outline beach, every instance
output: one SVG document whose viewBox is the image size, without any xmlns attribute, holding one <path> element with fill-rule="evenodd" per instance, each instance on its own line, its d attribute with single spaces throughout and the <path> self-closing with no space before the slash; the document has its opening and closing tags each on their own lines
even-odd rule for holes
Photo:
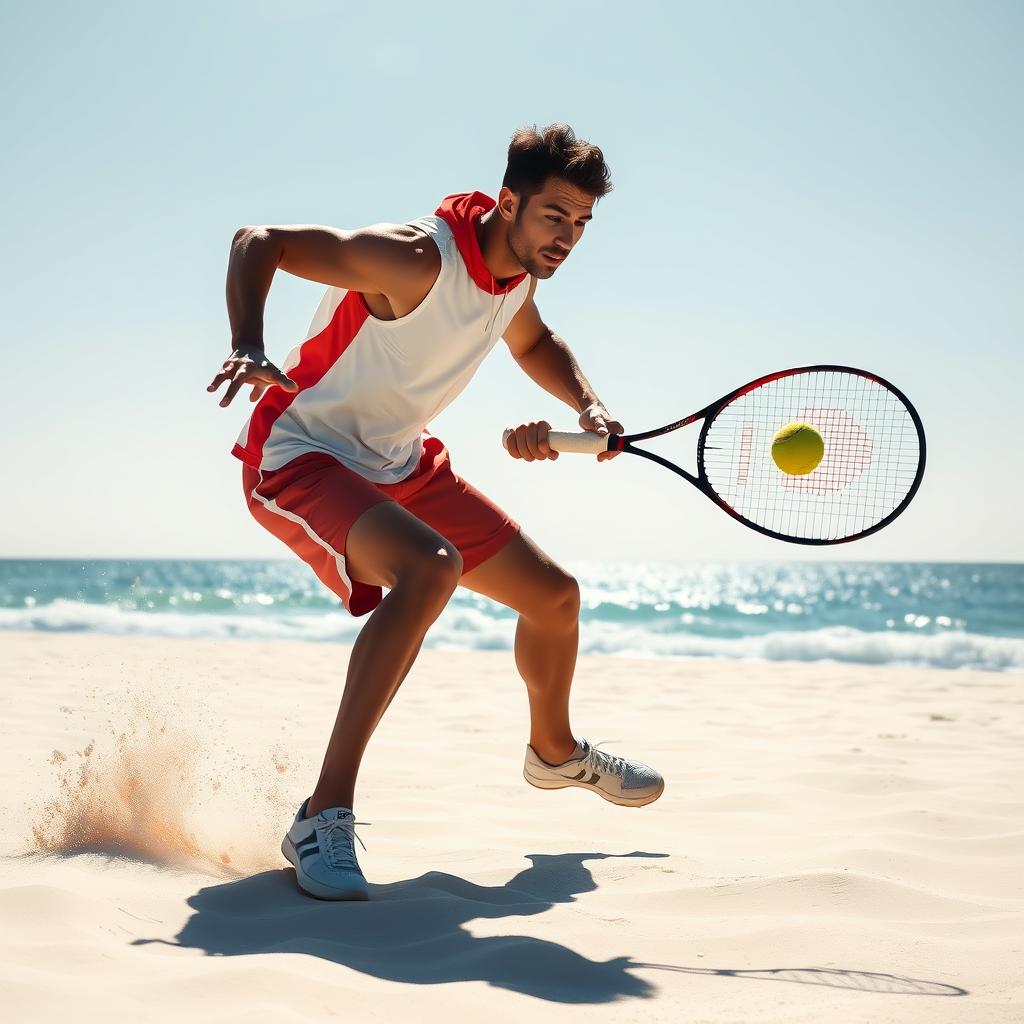
<svg viewBox="0 0 1024 1024">
<path fill-rule="evenodd" d="M 10 1019 L 106 1021 L 413 1020 L 564 1021 L 584 1011 L 593 1022 L 1008 1022 L 1024 1019 L 1024 770 L 1024 673 L 813 662 L 581 656 L 573 688 L 573 730 L 608 750 L 652 765 L 666 777 L 665 794 L 648 808 L 618 808 L 583 790 L 539 791 L 521 778 L 528 724 L 526 694 L 510 651 L 424 650 L 370 742 L 357 789 L 358 857 L 371 887 L 368 903 L 324 903 L 302 895 L 278 845 L 299 804 L 312 790 L 340 700 L 350 648 L 342 644 L 10 631 L 2 634 L 0 709 L 4 836 L 0 874 L 0 996 Z"/>
</svg>

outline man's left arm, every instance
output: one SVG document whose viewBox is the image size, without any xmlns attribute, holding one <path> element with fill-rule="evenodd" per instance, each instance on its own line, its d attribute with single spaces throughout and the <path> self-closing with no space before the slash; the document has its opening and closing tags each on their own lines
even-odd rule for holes
<svg viewBox="0 0 1024 1024">
<path fill-rule="evenodd" d="M 612 419 L 585 376 L 566 342 L 543 323 L 533 297 L 537 279 L 532 279 L 527 299 L 506 328 L 503 337 L 517 363 L 537 384 L 575 410 L 579 415 L 580 428 L 600 434 L 625 433 L 622 424 Z M 505 445 L 511 456 L 528 460 L 559 457 L 548 445 L 548 434 L 551 428 L 545 420 L 521 425 L 513 429 Z M 597 455 L 598 462 L 614 458 L 619 452 L 602 452 Z"/>
</svg>

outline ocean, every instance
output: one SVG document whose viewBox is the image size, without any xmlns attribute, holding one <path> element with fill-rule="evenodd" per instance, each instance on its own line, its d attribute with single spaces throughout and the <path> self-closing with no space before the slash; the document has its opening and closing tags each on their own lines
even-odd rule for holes
<svg viewBox="0 0 1024 1024">
<path fill-rule="evenodd" d="M 580 653 L 667 658 L 728 658 L 841 662 L 1000 671 L 1024 669 L 1024 564 L 801 562 L 579 563 L 568 566 L 580 581 L 582 596 Z M 351 643 L 365 618 L 353 619 L 302 562 L 283 560 L 0 560 L 0 630 L 54 631 L 194 638 L 244 637 Z M 425 639 L 424 648 L 456 650 L 512 650 L 516 614 L 460 587 Z"/>
</svg>

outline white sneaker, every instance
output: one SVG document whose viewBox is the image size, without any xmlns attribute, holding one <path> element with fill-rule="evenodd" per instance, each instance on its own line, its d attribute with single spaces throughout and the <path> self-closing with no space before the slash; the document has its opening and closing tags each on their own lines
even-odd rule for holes
<svg viewBox="0 0 1024 1024">
<path fill-rule="evenodd" d="M 614 756 L 599 750 L 584 739 L 579 739 L 578 743 L 585 753 L 560 765 L 552 766 L 542 760 L 531 745 L 527 744 L 523 774 L 527 782 L 540 789 L 557 789 L 572 786 L 593 790 L 610 802 L 624 806 L 642 806 L 657 800 L 664 790 L 664 780 L 659 773 L 645 764 Z"/>
<path fill-rule="evenodd" d="M 294 867 L 299 888 L 308 895 L 324 900 L 368 900 L 368 885 L 356 859 L 353 840 L 356 836 L 354 826 L 368 824 L 356 822 L 351 809 L 339 807 L 326 809 L 311 818 L 305 818 L 309 797 L 300 806 L 292 825 L 282 840 L 281 851 Z"/>
</svg>

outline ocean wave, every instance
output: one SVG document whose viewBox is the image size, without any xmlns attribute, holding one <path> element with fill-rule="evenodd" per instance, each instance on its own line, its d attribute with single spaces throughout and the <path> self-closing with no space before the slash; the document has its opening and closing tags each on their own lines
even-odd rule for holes
<svg viewBox="0 0 1024 1024">
<path fill-rule="evenodd" d="M 584 641 L 581 630 L 581 653 L 642 657 L 690 658 L 728 658 L 776 661 L 827 661 L 874 665 L 998 671 L 1024 670 L 1024 639 L 986 636 L 955 630 L 934 634 L 887 631 L 867 632 L 844 625 L 813 630 L 778 632 L 738 638 L 716 638 L 683 633 L 659 634 L 602 630 Z"/>
<path fill-rule="evenodd" d="M 672 631 L 646 629 L 641 626 L 588 621 L 584 616 L 580 632 L 580 654 L 657 658 L 725 658 L 777 661 L 826 661 L 864 664 L 999 671 L 1024 669 L 1024 639 L 981 635 L 955 629 L 929 634 L 896 630 L 866 631 L 847 626 L 771 632 L 739 637 L 704 636 L 683 627 Z M 263 610 L 250 613 L 142 612 L 112 606 L 58 599 L 42 606 L 0 609 L 0 629 L 52 632 L 72 632 L 212 639 L 230 638 L 279 639 L 352 644 L 366 619 L 356 619 L 342 611 L 276 614 Z M 428 632 L 423 648 L 446 650 L 512 650 L 517 618 L 509 613 L 495 614 L 485 606 L 449 606 Z"/>
<path fill-rule="evenodd" d="M 0 610 L 0 629 L 54 632 L 74 632 L 212 639 L 237 638 L 268 639 L 288 639 L 350 643 L 357 637 L 361 623 L 342 611 L 321 611 L 311 614 L 275 615 L 257 612 L 250 614 L 229 613 L 161 612 L 129 610 L 117 606 L 86 603 L 61 598 L 37 607 Z"/>
</svg>

